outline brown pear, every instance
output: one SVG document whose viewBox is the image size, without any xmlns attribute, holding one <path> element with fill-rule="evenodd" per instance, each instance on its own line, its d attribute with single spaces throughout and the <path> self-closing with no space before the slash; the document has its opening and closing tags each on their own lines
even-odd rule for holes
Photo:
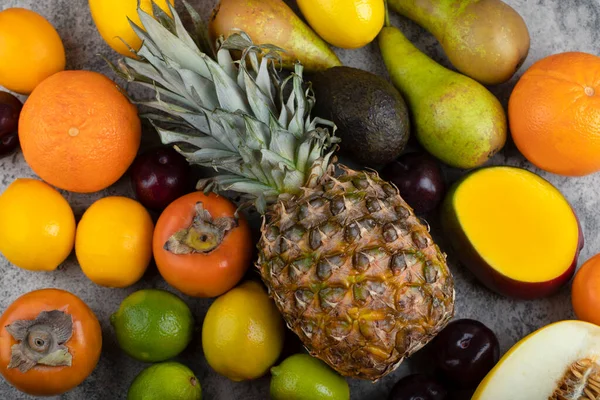
<svg viewBox="0 0 600 400">
<path fill-rule="evenodd" d="M 255 44 L 270 44 L 280 47 L 286 51 L 282 55 L 283 67 L 293 69 L 294 62 L 299 61 L 303 64 L 306 71 L 318 71 L 341 65 L 340 60 L 324 41 L 289 8 L 282 0 L 221 0 L 214 9 L 209 24 L 209 33 L 212 43 L 220 36 L 226 37 L 232 33 L 241 30 L 248 34 Z"/>
<path fill-rule="evenodd" d="M 530 46 L 530 37 L 525 21 L 513 8 L 500 0 L 389 0 L 390 8 L 413 20 L 433 34 L 439 41 L 452 64 L 462 73 L 484 84 L 493 85 L 508 81 L 520 67 L 528 54 Z"/>
</svg>

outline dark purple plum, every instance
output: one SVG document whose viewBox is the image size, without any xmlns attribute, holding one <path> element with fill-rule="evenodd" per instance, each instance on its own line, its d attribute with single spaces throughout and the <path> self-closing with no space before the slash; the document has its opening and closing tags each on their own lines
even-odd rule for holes
<svg viewBox="0 0 600 400">
<path fill-rule="evenodd" d="M 138 156 L 131 168 L 131 178 L 136 197 L 145 207 L 158 211 L 165 209 L 170 203 L 188 192 L 189 186 L 190 167 L 184 157 L 171 147 L 164 146 L 151 149 Z"/>
<path fill-rule="evenodd" d="M 10 93 L 0 91 L 0 157 L 9 154 L 19 146 L 18 129 L 18 123 L 22 105 L 21 101 Z"/>
<path fill-rule="evenodd" d="M 446 191 L 446 187 L 441 169 L 438 163 L 434 158 L 427 154 L 422 152 L 416 153 L 409 153 L 402 156 L 395 161 L 387 165 L 381 172 L 381 177 L 395 184 L 398 188 L 403 199 L 414 209 L 416 214 L 426 214 L 436 209 L 442 201 Z"/>
<path fill-rule="evenodd" d="M 499 343 L 495 333 L 482 323 L 471 319 L 459 319 L 450 323 L 438 334 L 432 345 L 432 352 L 436 358 L 436 371 L 444 383 L 450 387 L 462 389 L 470 389 L 476 387 L 499 360 Z"/>
<path fill-rule="evenodd" d="M 390 400 L 446 400 L 448 395 L 447 390 L 436 380 L 432 377 L 422 374 L 414 374 L 402 378 L 396 383 L 387 399 Z"/>
</svg>

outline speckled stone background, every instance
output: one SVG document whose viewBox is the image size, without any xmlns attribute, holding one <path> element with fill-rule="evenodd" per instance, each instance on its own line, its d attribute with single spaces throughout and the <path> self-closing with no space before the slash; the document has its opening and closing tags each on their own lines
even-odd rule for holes
<svg viewBox="0 0 600 400">
<path fill-rule="evenodd" d="M 102 325 L 104 346 L 100 363 L 92 375 L 79 387 L 57 399 L 77 399 L 100 400 L 125 399 L 129 384 L 146 365 L 124 355 L 117 346 L 108 318 L 127 295 L 139 289 L 152 287 L 169 289 L 152 266 L 141 282 L 127 289 L 115 290 L 98 287 L 86 279 L 73 256 L 54 273 L 31 273 L 15 268 L 0 256 L 0 312 L 21 295 L 32 290 L 50 287 L 66 289 L 81 297 L 96 313 Z M 566 51 L 581 51 L 597 53 L 600 33 L 600 2 L 596 0 L 507 0 L 527 21 L 532 41 L 528 59 L 517 75 L 508 83 L 491 88 L 505 105 L 518 76 L 535 61 L 551 54 Z M 516 301 L 499 297 L 480 286 L 468 272 L 457 263 L 451 253 L 449 260 L 456 279 L 456 317 L 479 319 L 497 333 L 503 353 L 525 335 L 551 322 L 573 318 L 568 286 L 551 298 L 535 301 Z M 92 21 L 86 0 L 0 0 L 0 10 L 15 6 L 33 9 L 48 18 L 57 29 L 65 44 L 69 69 L 89 69 L 113 75 L 97 53 L 116 59 L 115 55 L 99 36 Z M 269 398 L 269 378 L 265 377 L 256 381 L 235 383 L 212 372 L 203 358 L 199 335 L 201 325 L 210 300 L 184 298 L 195 314 L 198 334 L 187 350 L 179 359 L 195 371 L 202 385 L 205 399 L 226 400 L 238 399 L 256 400 Z M 567 197 L 580 217 L 587 244 L 580 257 L 580 263 L 600 251 L 599 214 L 600 174 L 579 178 L 565 178 L 541 172 L 542 176 L 554 183 Z M 385 399 L 392 385 L 403 375 L 427 369 L 427 347 L 408 360 L 394 373 L 377 383 L 349 380 L 353 400 L 368 400 Z M 337 51 L 344 64 L 365 69 L 387 77 L 376 43 L 354 51 Z M 423 50 L 442 64 L 449 65 L 438 44 L 432 36 L 408 20 L 393 15 L 392 20 Z M 0 161 L 0 193 L 16 178 L 34 176 L 19 152 Z M 106 191 L 92 195 L 64 194 L 79 217 L 93 201 L 107 195 L 131 195 L 128 181 L 124 179 Z M 535 170 L 518 152 L 510 142 L 504 150 L 491 163 L 515 165 Z M 30 399 L 0 379 L 0 399 Z M 216 0 L 191 0 L 198 10 L 207 18 Z M 436 240 L 449 252 L 441 235 L 436 234 L 437 218 L 433 216 L 430 220 Z M 447 169 L 448 180 L 453 181 L 462 172 Z M 469 399 L 468 393 L 459 397 Z"/>
</svg>

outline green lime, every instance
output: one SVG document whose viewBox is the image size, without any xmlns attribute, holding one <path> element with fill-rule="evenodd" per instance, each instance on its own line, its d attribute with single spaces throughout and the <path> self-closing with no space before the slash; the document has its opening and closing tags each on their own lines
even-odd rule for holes
<svg viewBox="0 0 600 400">
<path fill-rule="evenodd" d="M 126 298 L 121 304 L 119 309 L 110 319 L 116 333 L 117 340 L 121 348 L 130 356 L 143 362 L 161 362 L 176 356 L 186 348 L 192 338 L 194 321 L 190 309 L 180 298 L 173 294 L 162 290 L 149 289 L 135 292 Z"/>
<path fill-rule="evenodd" d="M 287 358 L 278 366 L 271 368 L 272 378 L 270 388 L 270 392 L 272 400 L 350 400 L 350 392 L 349 387 L 345 379 L 339 375 L 323 362 L 306 354 L 296 354 Z"/>
<path fill-rule="evenodd" d="M 135 378 L 128 391 L 127 400 L 202 400 L 202 392 L 200 384 L 192 371 L 186 366 L 176 362 L 163 362 L 165 363 L 156 364 L 144 370 Z"/>
</svg>

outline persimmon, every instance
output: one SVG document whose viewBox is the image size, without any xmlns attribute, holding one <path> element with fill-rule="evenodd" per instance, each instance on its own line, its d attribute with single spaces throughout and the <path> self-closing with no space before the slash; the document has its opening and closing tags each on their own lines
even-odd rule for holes
<svg viewBox="0 0 600 400">
<path fill-rule="evenodd" d="M 92 310 L 78 297 L 68 292 L 57 289 L 42 289 L 25 294 L 12 303 L 0 317 L 0 372 L 8 382 L 20 391 L 36 396 L 52 396 L 61 394 L 74 388 L 83 382 L 92 372 L 98 363 L 102 346 L 102 335 L 100 325 Z"/>
<path fill-rule="evenodd" d="M 243 217 L 237 215 L 235 205 L 225 198 L 212 193 L 207 195 L 201 192 L 194 192 L 179 198 L 169 205 L 162 213 L 156 225 L 153 238 L 153 248 L 155 260 L 160 273 L 170 285 L 189 296 L 198 297 L 216 297 L 226 292 L 239 282 L 247 270 L 251 262 L 253 244 L 249 225 Z"/>
</svg>

